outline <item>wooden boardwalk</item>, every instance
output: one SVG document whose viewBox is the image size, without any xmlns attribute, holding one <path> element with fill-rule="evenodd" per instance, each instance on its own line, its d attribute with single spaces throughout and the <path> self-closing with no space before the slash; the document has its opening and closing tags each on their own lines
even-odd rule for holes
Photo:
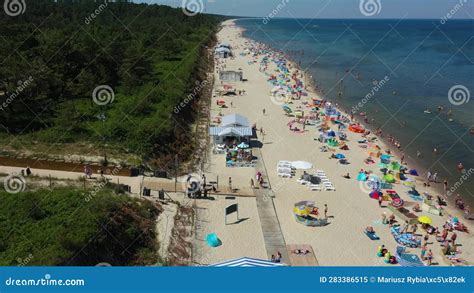
<svg viewBox="0 0 474 293">
<path fill-rule="evenodd" d="M 254 148 L 253 151 L 259 158 L 256 169 L 262 173 L 269 187 L 266 189 L 260 188 L 254 190 L 256 198 L 256 202 L 260 220 L 268 257 L 270 260 L 272 255 L 277 255 L 277 252 L 280 252 L 282 256 L 281 262 L 290 265 L 290 260 L 288 255 L 285 241 L 276 212 L 273 200 L 274 196 L 273 192 L 270 187 L 268 180 L 267 172 L 261 154 L 260 149 Z"/>
</svg>

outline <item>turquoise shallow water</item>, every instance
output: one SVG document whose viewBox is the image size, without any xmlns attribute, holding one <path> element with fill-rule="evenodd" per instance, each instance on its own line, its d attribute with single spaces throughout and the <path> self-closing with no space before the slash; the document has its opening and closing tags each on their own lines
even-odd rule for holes
<svg viewBox="0 0 474 293">
<path fill-rule="evenodd" d="M 447 178 L 451 185 L 462 180 L 456 166 L 459 161 L 467 168 L 474 168 L 474 136 L 469 131 L 474 125 L 474 20 L 455 20 L 442 24 L 437 20 L 339 20 L 273 19 L 266 24 L 258 19 L 241 19 L 236 23 L 246 29 L 244 36 L 267 44 L 277 50 L 285 52 L 305 70 L 311 74 L 315 82 L 324 92 L 325 97 L 335 101 L 349 111 L 353 108 L 356 113 L 365 112 L 376 121 L 372 126 L 380 126 L 385 134 L 390 133 L 401 142 L 404 153 L 414 159 L 418 150 L 423 156 L 416 163 L 426 170 L 438 173 L 441 180 Z M 472 206 L 474 202 L 474 173 L 455 188 Z M 373 91 L 375 82 L 379 82 L 385 78 L 386 82 L 360 107 L 352 108 Z M 449 90 L 454 87 L 454 93 L 449 100 Z M 438 106 L 445 108 L 441 113 L 436 112 Z M 433 154 L 433 148 L 438 148 L 438 155 Z M 428 108 L 433 114 L 424 114 Z M 453 111 L 450 117 L 447 111 Z"/>
</svg>

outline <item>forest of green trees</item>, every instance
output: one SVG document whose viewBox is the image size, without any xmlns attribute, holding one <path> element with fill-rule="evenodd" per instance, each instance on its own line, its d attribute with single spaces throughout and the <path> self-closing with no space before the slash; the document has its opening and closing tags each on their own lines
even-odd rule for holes
<svg viewBox="0 0 474 293">
<path fill-rule="evenodd" d="M 206 45 L 212 42 L 218 21 L 217 17 L 202 15 L 188 16 L 181 10 L 164 6 L 126 3 L 110 3 L 98 1 L 64 1 L 37 0 L 28 2 L 24 13 L 14 17 L 0 13 L 0 137 L 18 136 L 45 143 L 66 143 L 85 142 L 114 145 L 129 152 L 148 157 L 161 152 L 172 152 L 175 145 L 187 140 L 186 127 L 194 117 L 192 107 L 176 115 L 172 109 L 191 92 L 196 81 L 205 78 L 205 66 L 200 57 L 203 53 Z M 106 85 L 105 102 L 98 103 L 92 98 L 95 88 Z"/>
<path fill-rule="evenodd" d="M 0 189 L 0 266 L 32 266 L 37 265 L 48 266 L 92 266 L 102 263 L 108 263 L 112 265 L 155 265 L 163 261 L 157 253 L 158 247 L 155 220 L 162 211 L 150 202 L 134 199 L 128 196 L 115 194 L 112 188 L 106 187 L 92 196 L 84 191 L 70 188 L 61 188 L 53 190 L 45 189 L 12 194 Z"/>
</svg>

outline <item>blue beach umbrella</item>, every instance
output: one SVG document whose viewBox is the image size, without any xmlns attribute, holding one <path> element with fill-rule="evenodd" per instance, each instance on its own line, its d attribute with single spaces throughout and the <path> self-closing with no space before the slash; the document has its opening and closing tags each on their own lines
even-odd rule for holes
<svg viewBox="0 0 474 293">
<path fill-rule="evenodd" d="M 340 153 L 339 153 L 334 156 L 338 159 L 344 159 L 345 157 L 346 156 Z"/>
<path fill-rule="evenodd" d="M 362 173 L 359 173 L 357 177 L 357 181 L 366 181 L 367 179 L 367 177 L 365 173 L 361 172 Z"/>
</svg>

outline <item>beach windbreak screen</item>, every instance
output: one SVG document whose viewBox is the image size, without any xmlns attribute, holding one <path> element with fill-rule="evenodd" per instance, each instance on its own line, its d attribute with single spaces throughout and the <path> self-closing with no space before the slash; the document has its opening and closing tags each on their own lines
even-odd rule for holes
<svg viewBox="0 0 474 293">
<path fill-rule="evenodd" d="M 292 267 L 378 267 L 381 271 L 340 271 L 347 278 L 329 278 L 328 271 L 313 270 L 315 287 L 342 283 L 380 285 L 382 290 L 400 289 L 393 283 L 429 283 L 419 279 L 405 279 L 412 271 L 399 270 L 394 276 L 385 267 L 411 267 L 424 272 L 422 267 L 435 266 L 441 270 L 425 271 L 442 284 L 473 284 L 463 281 L 463 269 L 474 264 L 473 212 L 474 198 L 474 58 L 474 2 L 470 0 L 343 0 L 267 0 L 99 1 L 5 0 L 0 15 L 0 267 L 84 267 L 86 273 L 93 267 L 115 267 L 119 273 L 136 272 L 138 281 L 146 276 L 137 267 L 149 267 L 158 277 L 165 267 L 186 266 L 198 271 L 183 287 L 199 276 L 200 266 L 223 273 L 226 267 L 260 267 L 262 272 L 295 272 Z M 440 273 L 452 272 L 454 279 L 442 279 Z M 15 285 L 11 275 L 0 287 Z M 218 281 L 223 283 L 234 274 L 227 274 Z M 116 287 L 127 280 L 117 277 Z M 48 273 L 47 284 L 55 277 Z"/>
</svg>

